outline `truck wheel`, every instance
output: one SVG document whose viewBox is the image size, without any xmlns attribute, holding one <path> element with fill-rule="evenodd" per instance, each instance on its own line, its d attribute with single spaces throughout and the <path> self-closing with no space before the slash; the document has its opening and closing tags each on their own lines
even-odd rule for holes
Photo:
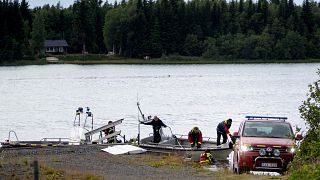
<svg viewBox="0 0 320 180">
<path fill-rule="evenodd" d="M 242 174 L 243 172 L 243 171 L 239 166 L 237 169 L 237 174 Z"/>
<path fill-rule="evenodd" d="M 234 164 L 233 163 L 233 167 L 232 170 L 233 168 L 233 173 L 236 174 L 237 174 L 237 167 L 236 169 Z"/>
<path fill-rule="evenodd" d="M 236 174 L 242 174 L 243 171 L 242 168 L 239 167 L 239 158 L 237 154 L 237 168 L 235 168 Z"/>
</svg>

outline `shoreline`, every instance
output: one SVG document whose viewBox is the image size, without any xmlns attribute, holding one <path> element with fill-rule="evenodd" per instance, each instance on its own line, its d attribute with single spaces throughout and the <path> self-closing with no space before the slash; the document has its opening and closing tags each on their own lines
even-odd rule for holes
<svg viewBox="0 0 320 180">
<path fill-rule="evenodd" d="M 49 63 L 45 59 L 29 60 L 24 60 L 12 62 L 5 62 L 0 64 L 0 66 L 14 66 L 37 65 L 60 64 L 65 64 L 88 65 L 98 65 L 102 64 L 119 65 L 173 65 L 204 64 L 287 64 L 310 63 L 320 63 L 320 59 L 309 59 L 287 60 L 268 60 L 258 59 L 254 60 L 248 59 L 209 59 L 198 57 L 191 57 L 177 56 L 161 58 L 152 59 L 148 60 L 131 58 L 115 57 L 111 57 L 106 59 L 105 56 L 100 56 L 89 56 L 88 59 L 83 60 L 77 56 L 56 56 L 61 60 L 57 63 Z"/>
</svg>

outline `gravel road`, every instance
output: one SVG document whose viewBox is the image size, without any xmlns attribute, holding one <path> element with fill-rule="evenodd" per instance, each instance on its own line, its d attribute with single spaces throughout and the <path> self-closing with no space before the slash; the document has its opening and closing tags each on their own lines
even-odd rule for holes
<svg viewBox="0 0 320 180">
<path fill-rule="evenodd" d="M 125 155 L 115 156 L 100 150 L 105 147 L 97 145 L 91 146 L 85 146 L 54 147 L 34 148 L 24 148 L 0 149 L 0 179 L 33 179 L 33 173 L 34 169 L 32 165 L 35 159 L 39 162 L 40 168 L 40 177 L 44 177 L 44 179 L 72 179 L 89 179 L 84 177 L 89 175 L 97 179 L 184 179 L 212 179 L 213 177 L 205 173 L 199 173 L 199 168 L 195 168 L 194 164 L 186 162 L 184 165 L 183 160 L 180 166 L 167 166 L 160 163 L 162 158 L 169 159 L 176 160 L 177 156 L 171 156 L 159 154 L 150 154 L 150 153 L 135 155 Z"/>
</svg>

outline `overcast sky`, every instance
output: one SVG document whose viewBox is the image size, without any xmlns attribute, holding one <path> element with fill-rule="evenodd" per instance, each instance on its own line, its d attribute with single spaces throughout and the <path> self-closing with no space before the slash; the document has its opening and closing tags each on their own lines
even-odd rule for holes
<svg viewBox="0 0 320 180">
<path fill-rule="evenodd" d="M 59 2 L 59 0 L 29 0 L 30 9 L 31 8 L 33 8 L 37 6 L 42 6 L 46 4 L 55 5 Z M 75 0 L 60 0 L 60 3 L 64 8 L 68 7 L 75 2 L 73 1 Z M 294 0 L 295 3 L 300 5 L 301 3 L 302 5 L 303 0 Z M 108 0 L 109 3 L 113 3 L 115 1 L 113 0 Z M 103 0 L 104 3 L 107 0 Z M 119 3 L 122 0 L 118 0 Z M 257 0 L 252 0 L 255 1 Z"/>
<path fill-rule="evenodd" d="M 29 2 L 30 8 L 33 8 L 37 6 L 42 6 L 46 4 L 55 5 L 59 2 L 59 0 L 26 0 Z M 60 3 L 64 8 L 66 8 L 70 6 L 70 5 L 74 3 L 75 0 L 60 0 Z M 109 3 L 113 3 L 115 1 L 113 0 L 108 0 Z M 105 1 L 107 0 L 103 0 L 103 4 Z M 21 2 L 21 1 L 22 0 L 18 1 Z"/>
</svg>

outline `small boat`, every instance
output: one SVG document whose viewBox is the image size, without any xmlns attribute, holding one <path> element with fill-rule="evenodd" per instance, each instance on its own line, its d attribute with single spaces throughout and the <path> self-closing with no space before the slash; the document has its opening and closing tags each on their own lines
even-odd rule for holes
<svg viewBox="0 0 320 180">
<path fill-rule="evenodd" d="M 139 133 L 138 134 L 138 143 L 140 147 L 152 152 L 168 153 L 172 152 L 180 154 L 186 154 L 189 158 L 191 155 L 191 159 L 195 161 L 199 161 L 200 155 L 202 153 L 206 150 L 210 150 L 211 154 L 213 155 L 215 159 L 220 160 L 226 160 L 232 150 L 229 146 L 229 144 L 224 144 L 217 146 L 215 139 L 217 138 L 207 137 L 203 137 L 203 141 L 201 147 L 202 148 L 192 148 L 188 141 L 188 136 L 179 134 L 173 134 L 171 129 L 168 125 L 167 127 L 171 131 L 171 135 L 164 135 L 162 131 L 160 131 L 161 136 L 161 140 L 158 144 L 153 142 L 153 134 L 148 137 L 140 139 L 140 123 L 138 129 Z M 138 109 L 144 121 L 147 121 L 143 114 L 138 102 L 137 104 Z M 138 121 L 140 121 L 139 118 L 138 116 Z"/>
<path fill-rule="evenodd" d="M 68 138 L 42 138 L 41 140 L 37 141 L 19 141 L 18 137 L 15 131 L 11 130 L 12 131 L 9 131 L 8 139 L 4 142 L 0 142 L 0 148 L 14 148 L 33 147 L 50 147 L 65 146 L 69 144 L 70 139 Z M 15 140 L 11 140 L 10 136 L 14 136 L 15 138 Z"/>
<path fill-rule="evenodd" d="M 104 130 L 112 127 L 114 131 L 116 125 L 121 124 L 124 119 L 121 119 L 114 122 L 110 122 L 100 127 L 94 129 L 94 124 L 93 115 L 89 107 L 86 107 L 85 118 L 84 122 L 81 122 L 81 115 L 84 114 L 82 106 L 76 110 L 76 115 L 74 121 L 72 130 L 72 134 L 70 138 L 60 138 L 62 137 L 54 138 L 43 138 L 40 140 L 24 141 L 20 141 L 15 131 L 9 131 L 8 138 L 4 142 L 0 142 L 0 148 L 12 148 L 37 147 L 35 148 L 42 147 L 58 147 L 72 145 L 100 144 L 108 144 L 108 139 L 114 139 L 119 145 L 118 139 L 117 141 L 117 136 L 123 137 L 123 142 L 127 142 L 124 136 L 120 135 L 121 131 L 115 131 L 111 134 L 105 135 Z M 84 135 L 85 139 L 81 139 Z M 90 123 L 90 125 L 87 124 Z"/>
<path fill-rule="evenodd" d="M 213 138 L 207 137 L 203 137 L 203 140 L 201 148 L 192 148 L 189 143 L 186 135 L 184 135 L 176 134 L 171 137 L 167 136 L 162 136 L 162 141 L 158 143 L 153 143 L 153 136 L 151 136 L 141 139 L 138 146 L 152 152 L 161 152 L 166 153 L 173 152 L 181 155 L 185 154 L 190 157 L 195 161 L 199 161 L 200 155 L 202 153 L 206 150 L 210 150 L 211 154 L 213 155 L 215 159 L 220 160 L 226 160 L 232 150 L 229 146 L 228 144 L 224 144 L 217 146 L 215 140 L 214 142 Z"/>
</svg>

